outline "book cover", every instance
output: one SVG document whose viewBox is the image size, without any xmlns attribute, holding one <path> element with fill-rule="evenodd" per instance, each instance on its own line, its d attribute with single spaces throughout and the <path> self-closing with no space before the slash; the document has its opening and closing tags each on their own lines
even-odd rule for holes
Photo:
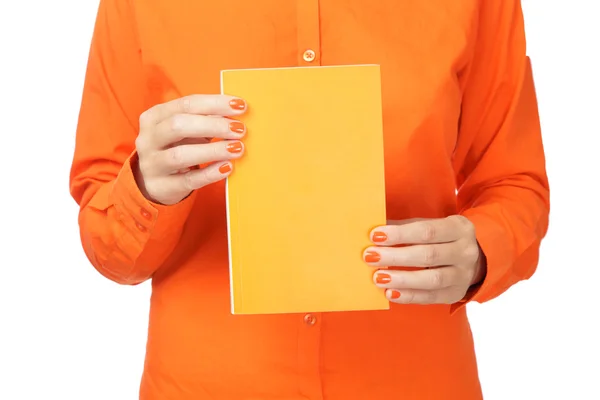
<svg viewBox="0 0 600 400">
<path fill-rule="evenodd" d="M 363 250 L 371 244 L 368 236 L 371 229 L 386 222 L 381 90 L 379 65 L 351 65 L 335 67 L 302 67 L 261 69 L 227 70 L 221 72 L 222 93 L 243 98 L 248 102 L 248 112 L 240 118 L 247 126 L 248 133 L 243 140 L 246 149 L 243 157 L 235 162 L 234 171 L 226 182 L 232 314 L 257 314 L 375 310 L 389 309 L 389 303 L 382 290 L 375 286 L 372 279 L 373 269 L 365 264 L 362 258 Z"/>
</svg>

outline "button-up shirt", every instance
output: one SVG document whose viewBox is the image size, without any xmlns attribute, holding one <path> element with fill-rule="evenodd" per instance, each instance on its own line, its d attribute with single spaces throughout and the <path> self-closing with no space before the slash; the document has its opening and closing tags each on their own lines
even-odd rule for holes
<svg viewBox="0 0 600 400">
<path fill-rule="evenodd" d="M 468 400 L 481 398 L 473 341 L 464 305 L 470 301 L 484 302 L 501 294 L 516 282 L 529 278 L 536 268 L 539 246 L 548 224 L 549 194 L 532 74 L 526 51 L 522 11 L 519 1 L 376 0 L 214 0 L 102 0 L 94 29 L 77 134 L 69 189 L 81 208 L 79 220 L 83 247 L 91 263 L 103 276 L 122 284 L 135 285 L 152 278 L 152 292 L 147 351 L 140 391 L 141 400 L 301 400 L 341 399 Z M 142 196 L 132 175 L 139 115 L 151 106 L 186 95 L 220 93 L 220 69 L 342 65 L 347 64 L 379 64 L 381 69 L 388 220 L 461 214 L 470 219 L 487 260 L 487 277 L 463 302 L 451 305 L 392 305 L 389 311 L 237 316 L 230 313 L 225 195 L 223 181 L 201 188 L 175 206 L 157 205 Z"/>
</svg>

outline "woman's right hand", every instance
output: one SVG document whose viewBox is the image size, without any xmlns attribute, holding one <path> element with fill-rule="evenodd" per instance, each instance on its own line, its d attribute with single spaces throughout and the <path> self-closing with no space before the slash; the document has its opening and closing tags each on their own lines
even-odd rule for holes
<svg viewBox="0 0 600 400">
<path fill-rule="evenodd" d="M 225 178 L 231 173 L 232 167 L 230 160 L 238 158 L 243 154 L 244 146 L 239 140 L 247 132 L 244 124 L 231 118 L 243 114 L 247 108 L 245 101 L 241 99 L 223 95 L 192 95 L 157 105 L 144 112 L 140 117 L 140 131 L 135 144 L 138 155 L 138 166 L 133 170 L 139 188 L 146 198 L 154 202 L 165 205 L 176 204 L 189 195 L 192 191 Z M 213 163 L 205 168 L 196 168 L 204 163 Z M 225 140 L 212 142 L 211 138 L 220 138 Z"/>
</svg>

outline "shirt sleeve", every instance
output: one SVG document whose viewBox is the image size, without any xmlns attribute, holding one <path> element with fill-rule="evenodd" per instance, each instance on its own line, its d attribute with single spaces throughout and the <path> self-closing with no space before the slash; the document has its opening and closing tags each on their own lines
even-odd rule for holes
<svg viewBox="0 0 600 400">
<path fill-rule="evenodd" d="M 162 265 L 173 250 L 179 239 L 186 219 L 194 203 L 195 193 L 175 206 L 162 206 L 148 201 L 141 193 L 136 184 L 132 169 L 136 164 L 135 141 L 138 132 L 139 116 L 149 105 L 145 104 L 146 85 L 144 81 L 140 47 L 136 33 L 135 20 L 129 1 L 113 0 L 101 0 L 94 29 L 83 91 L 82 101 L 76 135 L 76 142 L 70 177 L 70 192 L 80 207 L 79 222 L 82 245 L 88 258 L 95 268 L 107 278 L 123 284 L 138 284 L 148 279 Z"/>
<path fill-rule="evenodd" d="M 463 100 L 458 140 L 453 160 L 457 178 L 459 212 L 474 224 L 477 239 L 487 261 L 487 273 L 482 283 L 473 289 L 462 302 L 452 305 L 453 313 L 469 301 L 485 302 L 497 297 L 513 285 L 532 276 L 537 267 L 540 244 L 547 231 L 549 214 L 549 188 L 534 85 L 530 60 L 526 55 L 526 47 L 523 17 L 520 0 L 504 1 L 481 1 L 472 55 L 469 64 L 459 77 L 463 90 Z"/>
</svg>

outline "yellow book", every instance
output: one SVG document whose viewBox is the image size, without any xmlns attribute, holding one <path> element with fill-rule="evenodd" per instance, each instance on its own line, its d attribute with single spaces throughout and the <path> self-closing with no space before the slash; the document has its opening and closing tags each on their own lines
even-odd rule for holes
<svg viewBox="0 0 600 400">
<path fill-rule="evenodd" d="M 382 290 L 374 285 L 372 277 L 374 270 L 361 259 L 364 249 L 370 245 L 369 232 L 376 226 L 386 224 L 381 92 L 379 65 L 356 65 L 351 66 L 226 70 L 221 72 L 222 93 L 243 98 L 248 102 L 248 112 L 240 119 L 247 124 L 248 134 L 243 140 L 246 149 L 243 157 L 235 162 L 234 171 L 227 181 L 227 203 L 232 314 L 258 314 L 374 310 L 389 309 L 389 303 Z"/>
</svg>

